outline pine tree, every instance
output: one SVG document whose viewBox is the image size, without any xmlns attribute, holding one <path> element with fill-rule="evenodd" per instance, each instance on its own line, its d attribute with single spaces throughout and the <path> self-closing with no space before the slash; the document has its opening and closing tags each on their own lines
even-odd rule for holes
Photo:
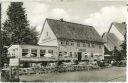
<svg viewBox="0 0 128 83">
<path fill-rule="evenodd" d="M 121 43 L 122 51 L 121 49 L 121 54 L 124 58 L 128 57 L 126 55 L 126 46 L 127 48 L 126 40 L 127 42 L 126 38 L 126 34 L 125 32 L 124 39 L 124 40 L 122 44 Z"/>
<path fill-rule="evenodd" d="M 7 56 L 7 50 L 8 52 L 7 47 L 3 47 L 2 51 L 1 62 L 1 67 L 3 67 L 5 63 L 8 64 L 9 62 L 9 58 Z"/>
<path fill-rule="evenodd" d="M 8 38 L 6 39 L 10 39 L 10 42 L 5 41 L 7 42 L 7 44 L 8 46 L 8 42 L 10 44 L 37 44 L 37 35 L 33 34 L 36 32 L 34 30 L 30 29 L 30 27 L 29 23 L 27 19 L 27 15 L 25 9 L 24 7 L 23 9 L 23 3 L 21 2 L 11 2 L 11 3 L 7 11 L 8 18 L 3 24 L 3 28 L 4 32 Z"/>
<path fill-rule="evenodd" d="M 114 60 L 117 60 L 117 58 L 119 51 L 118 52 L 116 45 L 113 50 L 112 56 Z"/>
<path fill-rule="evenodd" d="M 2 44 L 1 39 L 2 41 L 1 32 L 1 2 L 0 5 L 0 53 L 1 55 L 1 50 Z"/>
<path fill-rule="evenodd" d="M 113 54 L 113 59 L 118 62 L 120 62 L 123 58 L 123 56 L 122 56 L 120 51 L 116 49 L 118 48 L 114 47 Z"/>
</svg>

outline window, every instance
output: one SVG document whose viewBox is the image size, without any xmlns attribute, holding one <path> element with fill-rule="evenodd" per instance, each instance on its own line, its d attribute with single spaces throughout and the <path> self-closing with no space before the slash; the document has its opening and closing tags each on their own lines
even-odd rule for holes
<svg viewBox="0 0 128 83">
<path fill-rule="evenodd" d="M 62 56 L 62 52 L 59 52 L 59 56 Z"/>
<path fill-rule="evenodd" d="M 93 53 L 91 53 L 91 57 L 93 58 Z"/>
<path fill-rule="evenodd" d="M 101 45 L 99 45 L 100 50 L 101 49 Z"/>
<path fill-rule="evenodd" d="M 74 46 L 74 42 L 72 40 L 71 42 L 71 46 Z"/>
<path fill-rule="evenodd" d="M 93 58 L 93 55 L 90 56 Z"/>
<path fill-rule="evenodd" d="M 60 44 L 63 45 L 63 41 L 60 41 Z"/>
<path fill-rule="evenodd" d="M 69 45 L 69 41 L 66 41 L 66 45 Z"/>
<path fill-rule="evenodd" d="M 64 52 L 64 55 L 67 55 L 67 52 Z"/>
<path fill-rule="evenodd" d="M 75 57 L 77 57 L 77 52 L 74 52 Z"/>
<path fill-rule="evenodd" d="M 94 42 L 92 45 L 93 49 L 95 46 Z"/>
<path fill-rule="evenodd" d="M 15 51 L 15 49 L 12 50 Z"/>
<path fill-rule="evenodd" d="M 91 43 L 88 43 L 88 47 L 91 47 Z"/>
<path fill-rule="evenodd" d="M 72 57 L 72 52 L 70 52 L 70 57 Z"/>
<path fill-rule="evenodd" d="M 80 42 L 77 42 L 77 46 L 80 47 Z"/>
<path fill-rule="evenodd" d="M 66 44 L 65 43 L 65 42 L 61 40 L 60 43 L 62 45 Z"/>
<path fill-rule="evenodd" d="M 22 56 L 25 57 L 28 53 L 28 49 L 22 49 Z"/>
<path fill-rule="evenodd" d="M 43 57 L 45 54 L 46 50 L 40 50 L 40 57 Z"/>
<path fill-rule="evenodd" d="M 86 45 L 84 41 L 83 43 L 83 47 L 86 47 Z"/>
<path fill-rule="evenodd" d="M 87 58 L 87 55 L 85 55 L 85 58 Z"/>
<path fill-rule="evenodd" d="M 53 50 L 48 50 L 48 54 L 49 53 L 53 55 Z"/>
<path fill-rule="evenodd" d="M 35 49 L 31 49 L 31 53 L 32 55 L 30 56 L 35 57 L 37 56 L 37 50 Z"/>
</svg>

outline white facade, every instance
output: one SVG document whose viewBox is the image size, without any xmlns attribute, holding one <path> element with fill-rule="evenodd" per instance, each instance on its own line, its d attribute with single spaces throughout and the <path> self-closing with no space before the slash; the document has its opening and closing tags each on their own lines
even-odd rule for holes
<svg viewBox="0 0 128 83">
<path fill-rule="evenodd" d="M 87 58 L 91 58 L 91 56 L 92 54 L 94 59 L 101 58 L 99 59 L 104 59 L 104 45 L 102 44 L 100 44 L 88 42 L 85 41 L 85 43 L 82 42 L 84 41 L 80 42 L 80 46 L 77 45 L 77 41 L 73 41 L 74 45 L 71 45 L 71 43 L 68 39 L 69 43 L 68 45 L 61 45 L 60 40 L 59 43 L 59 48 L 58 46 L 59 52 L 62 52 L 63 56 L 66 51 L 70 57 L 70 52 L 71 52 L 73 57 L 78 57 L 78 53 L 81 53 L 81 58 L 84 59 L 85 59 L 85 56 L 87 56 Z M 66 39 L 65 42 L 67 42 Z"/>
<path fill-rule="evenodd" d="M 46 22 L 42 31 L 42 33 L 39 40 L 38 44 L 40 45 L 53 46 L 58 46 L 58 44 L 57 39 L 55 35 L 48 24 L 47 21 Z"/>
<path fill-rule="evenodd" d="M 71 52 L 73 56 L 71 57 L 76 57 L 75 53 L 78 54 L 76 53 L 81 52 L 81 56 L 83 56 L 80 58 L 84 58 L 86 54 L 87 55 L 89 59 L 93 53 L 94 56 L 92 57 L 96 59 L 100 57 L 100 59 L 104 59 L 104 44 L 102 43 L 99 44 L 99 43 L 94 42 L 95 47 L 90 46 L 89 48 L 88 45 L 88 44 L 92 45 L 94 43 L 88 42 L 90 43 L 85 43 L 86 45 L 86 47 L 83 47 L 83 43 L 81 42 L 87 42 L 85 41 L 80 42 L 80 47 L 77 46 L 77 41 L 75 40 L 76 41 L 72 40 L 70 41 L 70 40 L 64 40 L 65 42 L 68 41 L 70 42 L 69 44 L 71 44 L 71 42 L 72 41 L 73 41 L 74 45 L 72 47 L 72 45 L 63 45 L 59 44 L 62 42 L 60 41 L 62 40 L 58 39 L 57 38 L 52 30 L 48 24 L 47 21 L 46 21 L 43 28 L 41 36 L 40 36 L 38 44 L 40 45 L 51 46 L 55 46 L 59 49 L 57 49 L 58 53 L 57 51 L 58 54 L 57 55 L 58 57 L 59 53 L 62 53 L 62 57 L 64 54 L 64 52 L 67 53 L 67 54 L 69 57 Z"/>
</svg>

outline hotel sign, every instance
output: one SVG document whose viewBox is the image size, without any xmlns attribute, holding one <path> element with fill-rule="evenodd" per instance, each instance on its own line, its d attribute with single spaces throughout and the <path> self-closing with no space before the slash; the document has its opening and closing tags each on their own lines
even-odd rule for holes
<svg viewBox="0 0 128 83">
<path fill-rule="evenodd" d="M 86 52 L 86 49 L 78 49 L 78 51 L 82 52 Z"/>
<path fill-rule="evenodd" d="M 10 58 L 9 66 L 18 66 L 19 64 L 19 59 L 17 58 L 12 58 L 11 60 Z"/>
<path fill-rule="evenodd" d="M 41 40 L 43 41 L 47 41 L 51 39 L 51 37 L 47 37 L 47 38 Z"/>
<path fill-rule="evenodd" d="M 44 41 L 48 41 L 52 39 L 49 34 L 47 31 L 43 39 L 41 40 Z"/>
</svg>

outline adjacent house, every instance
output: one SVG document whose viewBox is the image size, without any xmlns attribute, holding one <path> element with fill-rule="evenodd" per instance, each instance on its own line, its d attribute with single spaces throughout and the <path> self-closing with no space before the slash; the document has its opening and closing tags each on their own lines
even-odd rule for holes
<svg viewBox="0 0 128 83">
<path fill-rule="evenodd" d="M 102 36 L 105 41 L 106 41 L 105 46 L 108 50 L 109 51 L 111 51 L 115 48 L 113 47 L 117 47 L 118 50 L 121 50 L 121 47 L 120 46 L 124 40 L 124 36 L 126 33 L 126 23 L 125 22 L 121 23 L 113 22 L 110 27 L 108 31 L 109 32 L 104 33 L 103 36 Z"/>
</svg>

